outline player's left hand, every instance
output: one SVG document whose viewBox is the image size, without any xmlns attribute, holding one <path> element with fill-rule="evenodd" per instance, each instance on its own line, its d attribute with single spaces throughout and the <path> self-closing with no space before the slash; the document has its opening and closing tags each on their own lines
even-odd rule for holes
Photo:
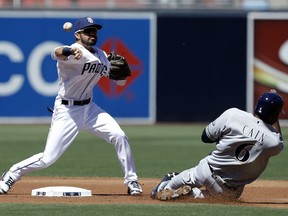
<svg viewBox="0 0 288 216">
<path fill-rule="evenodd" d="M 128 64 L 125 58 L 122 56 L 118 54 L 116 54 L 113 50 L 107 57 L 111 65 L 109 75 L 109 79 L 116 80 L 126 80 L 128 76 L 131 76 L 131 72 Z"/>
</svg>

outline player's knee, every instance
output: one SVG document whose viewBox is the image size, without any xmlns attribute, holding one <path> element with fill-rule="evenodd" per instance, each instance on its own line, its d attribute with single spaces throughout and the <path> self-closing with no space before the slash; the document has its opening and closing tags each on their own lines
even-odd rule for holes
<svg viewBox="0 0 288 216">
<path fill-rule="evenodd" d="M 45 168 L 49 167 L 52 163 L 49 163 L 48 161 L 48 163 L 44 161 L 43 160 L 43 159 L 40 160 L 41 166 L 41 167 Z"/>
<path fill-rule="evenodd" d="M 128 139 L 124 132 L 122 131 L 116 131 L 118 132 L 114 132 L 113 135 L 112 135 L 110 140 L 112 144 L 114 144 L 118 142 L 120 142 L 127 141 Z"/>
<path fill-rule="evenodd" d="M 51 165 L 56 162 L 57 158 L 48 158 L 44 156 L 44 157 L 41 158 L 40 162 L 42 166 L 42 167 L 46 168 L 50 166 Z"/>
</svg>

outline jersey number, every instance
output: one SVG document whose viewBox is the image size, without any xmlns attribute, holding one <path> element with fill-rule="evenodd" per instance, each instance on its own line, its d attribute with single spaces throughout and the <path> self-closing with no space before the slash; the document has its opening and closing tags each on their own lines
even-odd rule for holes
<svg viewBox="0 0 288 216">
<path fill-rule="evenodd" d="M 251 150 L 252 147 L 248 149 L 247 146 L 252 146 L 255 144 L 243 144 L 241 145 L 240 145 L 236 148 L 235 153 L 236 158 L 240 161 L 243 162 L 247 161 L 249 159 L 250 155 L 249 149 Z"/>
</svg>

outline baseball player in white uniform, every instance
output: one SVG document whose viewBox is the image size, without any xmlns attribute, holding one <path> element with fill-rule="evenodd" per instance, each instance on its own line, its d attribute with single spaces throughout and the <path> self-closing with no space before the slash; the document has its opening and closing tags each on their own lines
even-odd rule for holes
<svg viewBox="0 0 288 216">
<path fill-rule="evenodd" d="M 59 90 L 55 100 L 54 111 L 46 144 L 44 151 L 20 162 L 12 166 L 8 171 L 4 173 L 0 182 L 0 193 L 3 194 L 8 192 L 12 185 L 24 175 L 31 172 L 45 168 L 53 164 L 65 151 L 70 146 L 80 130 L 86 130 L 114 145 L 121 167 L 124 173 L 124 183 L 128 188 L 128 195 L 142 195 L 142 189 L 138 181 L 133 157 L 127 137 L 118 124 L 110 115 L 93 102 L 93 88 L 103 76 L 107 78 L 109 74 L 110 64 L 104 51 L 95 46 L 97 41 L 97 32 L 103 27 L 96 23 L 89 17 L 79 19 L 75 23 L 75 34 L 76 42 L 69 46 L 64 46 L 58 47 L 53 50 L 51 55 L 53 59 L 57 60 L 57 68 L 59 79 Z M 125 85 L 126 80 L 114 81 L 119 85 Z"/>
<path fill-rule="evenodd" d="M 280 128 L 278 118 L 284 104 L 283 98 L 274 91 L 263 94 L 258 101 L 255 110 L 255 115 L 235 108 L 229 109 L 222 114 L 205 128 L 202 134 L 202 141 L 205 143 L 216 143 L 216 149 L 210 154 L 200 161 L 198 165 L 192 168 L 185 170 L 179 174 L 177 173 L 168 173 L 156 187 L 151 192 L 150 196 L 154 199 L 167 200 L 187 195 L 197 198 L 220 197 L 235 200 L 241 196 L 245 185 L 250 183 L 256 180 L 266 168 L 270 157 L 279 154 L 283 147 L 283 142 Z"/>
</svg>

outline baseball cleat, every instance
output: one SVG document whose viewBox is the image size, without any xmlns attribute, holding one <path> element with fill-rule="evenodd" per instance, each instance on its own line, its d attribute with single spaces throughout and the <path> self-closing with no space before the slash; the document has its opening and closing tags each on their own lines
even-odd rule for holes
<svg viewBox="0 0 288 216">
<path fill-rule="evenodd" d="M 128 190 L 127 192 L 129 195 L 136 196 L 142 195 L 142 191 L 143 192 L 141 187 L 139 183 L 136 181 L 132 181 L 130 182 L 129 182 L 128 186 Z"/>
<path fill-rule="evenodd" d="M 2 178 L 0 182 L 0 194 L 6 194 L 11 188 L 15 182 L 15 179 L 12 173 L 8 171 L 9 172 L 5 172 L 2 174 Z"/>
<path fill-rule="evenodd" d="M 155 199 L 157 199 L 157 193 L 160 191 L 162 191 L 172 178 L 179 174 L 180 173 L 174 172 L 170 172 L 172 173 L 167 173 L 156 187 L 153 188 L 150 194 L 150 198 Z"/>
<path fill-rule="evenodd" d="M 158 192 L 157 191 L 156 198 L 159 200 L 164 201 L 176 199 L 180 198 L 187 195 L 191 193 L 191 187 L 187 185 L 185 185 L 176 190 L 165 189 Z"/>
</svg>

